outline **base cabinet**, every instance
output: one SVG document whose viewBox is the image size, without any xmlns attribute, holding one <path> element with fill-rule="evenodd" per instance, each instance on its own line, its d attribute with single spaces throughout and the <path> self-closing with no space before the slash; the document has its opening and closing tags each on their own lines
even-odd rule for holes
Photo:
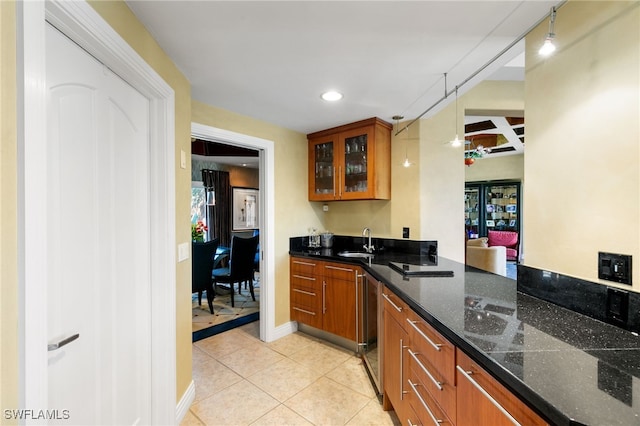
<svg viewBox="0 0 640 426">
<path fill-rule="evenodd" d="M 544 420 L 432 327 L 412 310 L 397 296 L 385 287 L 383 291 L 383 334 L 384 338 L 383 381 L 383 410 L 394 410 L 403 425 L 418 425 L 496 426 L 517 424 L 530 426 L 547 425 Z"/>
<path fill-rule="evenodd" d="M 359 267 L 348 264 L 320 261 L 314 259 L 291 256 L 290 261 L 290 313 L 291 319 L 334 334 L 355 342 L 358 340 L 357 295 L 362 272 Z"/>
<path fill-rule="evenodd" d="M 406 363 L 406 346 L 408 335 L 403 320 L 406 314 L 407 306 L 398 298 L 384 287 L 382 292 L 383 302 L 383 352 L 384 356 L 383 369 L 383 410 L 395 410 L 402 424 L 406 424 L 410 418 L 417 419 L 416 413 L 413 413 L 406 398 L 408 385 L 407 378 L 408 367 Z"/>
<path fill-rule="evenodd" d="M 529 426 L 546 425 L 548 424 L 465 354 L 457 349 L 457 364 L 456 368 L 458 395 L 458 426 L 477 426 L 488 425 L 495 426 L 520 424 Z"/>
</svg>

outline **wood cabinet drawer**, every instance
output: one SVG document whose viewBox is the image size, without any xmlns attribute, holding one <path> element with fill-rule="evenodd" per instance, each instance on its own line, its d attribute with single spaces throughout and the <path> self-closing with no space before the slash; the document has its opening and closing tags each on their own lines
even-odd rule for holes
<svg viewBox="0 0 640 426">
<path fill-rule="evenodd" d="M 407 316 L 406 322 L 405 326 L 407 330 L 415 352 L 420 353 L 419 357 L 433 366 L 444 382 L 451 384 L 455 384 L 455 346 L 445 338 L 424 320 L 412 311 L 410 311 Z"/>
<path fill-rule="evenodd" d="M 292 301 L 290 314 L 292 320 L 307 324 L 313 327 L 320 328 L 322 327 L 322 317 L 321 312 L 319 307 L 314 307 L 295 304 Z"/>
<path fill-rule="evenodd" d="M 406 316 L 409 309 L 407 304 L 386 287 L 383 287 L 382 291 L 383 305 L 383 309 L 389 313 L 399 324 L 405 331 L 408 325 L 406 321 Z"/>
<path fill-rule="evenodd" d="M 306 287 L 292 286 L 291 293 L 291 304 L 294 306 L 310 307 L 316 310 L 319 310 L 321 306 L 322 290 L 320 286 L 316 287 Z"/>
<path fill-rule="evenodd" d="M 290 282 L 291 288 L 298 288 L 307 289 L 315 291 L 321 291 L 322 285 L 322 278 L 317 276 L 311 275 L 305 275 L 296 273 L 292 273 L 290 277 Z"/>
<path fill-rule="evenodd" d="M 428 392 L 433 400 L 438 404 L 440 408 L 455 424 L 456 418 L 456 388 L 453 382 L 446 381 L 438 370 L 425 359 L 423 353 L 415 349 L 414 342 L 410 339 L 410 347 L 406 348 L 407 356 L 407 360 L 411 373 L 411 377 L 418 381 L 422 389 Z"/>
<path fill-rule="evenodd" d="M 290 257 L 290 271 L 291 275 L 295 274 L 307 276 L 316 275 L 320 275 L 322 272 L 322 266 L 324 262 L 318 261 L 314 259 L 306 258 Z"/>
<path fill-rule="evenodd" d="M 455 422 L 452 422 L 427 390 L 423 382 L 412 373 L 408 379 L 407 394 L 407 399 L 411 407 L 417 416 L 421 425 L 455 425 Z"/>
<path fill-rule="evenodd" d="M 325 277 L 329 277 L 331 278 L 354 282 L 356 278 L 356 274 L 361 274 L 361 270 L 357 267 L 352 265 L 339 263 L 325 263 L 323 266 L 323 272 Z"/>
<path fill-rule="evenodd" d="M 456 354 L 457 360 L 456 372 L 457 376 L 457 393 L 458 403 L 457 422 L 458 426 L 490 426 L 513 425 L 515 421 L 523 425 L 533 426 L 546 425 L 546 422 L 470 358 L 459 349 Z"/>
</svg>

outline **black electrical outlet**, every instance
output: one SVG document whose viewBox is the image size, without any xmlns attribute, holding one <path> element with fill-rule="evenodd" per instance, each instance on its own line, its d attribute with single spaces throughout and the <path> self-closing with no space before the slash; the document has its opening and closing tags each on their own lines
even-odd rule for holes
<svg viewBox="0 0 640 426">
<path fill-rule="evenodd" d="M 403 227 L 402 236 L 404 238 L 409 238 L 410 234 L 410 228 L 408 227 Z"/>
<path fill-rule="evenodd" d="M 629 300 L 629 292 L 612 288 L 607 288 L 607 307 L 606 316 L 609 321 L 617 324 L 623 326 L 627 325 Z"/>
<path fill-rule="evenodd" d="M 598 252 L 598 278 L 623 284 L 632 285 L 632 277 L 631 273 L 632 269 L 632 256 L 612 253 Z"/>
</svg>

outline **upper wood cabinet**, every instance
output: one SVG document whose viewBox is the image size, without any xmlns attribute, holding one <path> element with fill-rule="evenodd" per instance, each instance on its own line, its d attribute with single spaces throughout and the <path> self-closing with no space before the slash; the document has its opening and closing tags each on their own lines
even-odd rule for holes
<svg viewBox="0 0 640 426">
<path fill-rule="evenodd" d="M 307 135 L 309 146 L 309 201 L 315 201 L 385 199 L 391 199 L 391 125 L 377 118 L 372 118 L 357 122 L 313 133 Z"/>
</svg>

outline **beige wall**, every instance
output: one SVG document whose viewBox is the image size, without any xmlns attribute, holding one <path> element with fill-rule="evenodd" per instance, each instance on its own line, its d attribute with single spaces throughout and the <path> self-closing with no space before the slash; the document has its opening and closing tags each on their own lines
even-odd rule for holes
<svg viewBox="0 0 640 426">
<path fill-rule="evenodd" d="M 524 177 L 524 154 L 511 155 L 496 157 L 488 157 L 479 159 L 471 166 L 465 168 L 465 181 L 470 182 L 494 180 L 510 180 L 523 181 Z"/>
<path fill-rule="evenodd" d="M 192 101 L 192 118 L 193 122 L 264 139 L 274 141 L 275 157 L 275 170 L 266 170 L 267 173 L 274 173 L 275 179 L 275 245 L 274 249 L 275 259 L 275 285 L 276 301 L 275 318 L 276 326 L 289 322 L 289 271 L 288 254 L 290 237 L 306 234 L 309 227 L 323 228 L 321 203 L 309 203 L 307 191 L 307 144 L 306 135 L 271 124 L 198 102 Z"/>
<path fill-rule="evenodd" d="M 527 234 L 524 244 L 526 253 L 525 264 L 531 266 L 597 282 L 597 251 L 631 254 L 637 260 L 640 255 L 640 149 L 639 72 L 640 52 L 640 2 L 570 2 L 557 11 L 556 26 L 558 49 L 552 57 L 542 60 L 535 50 L 548 29 L 544 22 L 526 38 L 526 132 L 524 224 Z M 640 291 L 640 269 L 634 261 L 633 276 L 633 291 Z"/>
<path fill-rule="evenodd" d="M 18 331 L 17 244 L 17 140 L 16 93 L 15 2 L 0 1 L 0 128 L 0 388 L 0 409 L 18 407 Z"/>
</svg>

